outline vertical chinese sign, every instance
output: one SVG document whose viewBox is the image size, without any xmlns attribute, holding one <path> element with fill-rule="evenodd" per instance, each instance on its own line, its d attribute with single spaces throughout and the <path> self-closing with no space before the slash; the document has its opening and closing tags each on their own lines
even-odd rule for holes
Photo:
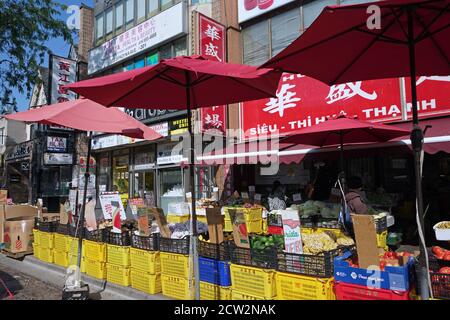
<svg viewBox="0 0 450 320">
<path fill-rule="evenodd" d="M 53 55 L 51 55 L 49 60 L 50 64 L 50 91 L 49 100 L 50 104 L 60 103 L 76 99 L 76 94 L 68 90 L 63 88 L 64 86 L 77 81 L 77 62 L 73 60 Z"/>
<path fill-rule="evenodd" d="M 211 60 L 222 62 L 226 62 L 226 27 L 199 13 L 198 16 L 199 44 L 199 53 Z M 205 108 L 201 108 L 200 112 L 201 122 L 201 132 L 204 132 L 208 130 L 213 130 L 221 134 L 225 134 L 226 130 L 226 105 L 216 106 Z"/>
</svg>

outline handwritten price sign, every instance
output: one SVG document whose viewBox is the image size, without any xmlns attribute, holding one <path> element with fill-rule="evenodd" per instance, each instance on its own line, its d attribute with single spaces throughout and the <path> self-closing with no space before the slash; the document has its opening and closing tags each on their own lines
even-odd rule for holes
<svg viewBox="0 0 450 320">
<path fill-rule="evenodd" d="M 115 192 L 111 193 L 102 193 L 99 198 L 100 198 L 100 202 L 103 214 L 105 219 L 112 219 L 112 216 L 115 210 L 119 209 L 120 211 L 121 220 L 126 220 L 126 215 L 121 198 L 120 197 L 119 193 Z"/>
</svg>

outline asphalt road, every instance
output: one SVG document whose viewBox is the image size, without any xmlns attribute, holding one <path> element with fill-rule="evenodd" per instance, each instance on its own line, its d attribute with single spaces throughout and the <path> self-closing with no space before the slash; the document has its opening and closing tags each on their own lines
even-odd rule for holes
<svg viewBox="0 0 450 320">
<path fill-rule="evenodd" d="M 38 279 L 22 273 L 7 266 L 0 259 L 0 300 L 61 300 L 61 296 L 62 292 L 61 288 L 55 287 L 55 286 L 44 282 Z"/>
</svg>

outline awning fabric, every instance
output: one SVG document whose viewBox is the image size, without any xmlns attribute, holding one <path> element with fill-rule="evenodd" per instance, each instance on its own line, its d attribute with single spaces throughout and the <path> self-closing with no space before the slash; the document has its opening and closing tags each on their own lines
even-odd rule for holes
<svg viewBox="0 0 450 320">
<path fill-rule="evenodd" d="M 305 159 L 338 159 L 338 147 L 318 147 L 298 144 L 296 145 L 281 142 L 277 144 L 273 141 L 255 141 L 246 143 L 232 145 L 220 150 L 205 154 L 197 158 L 197 165 L 240 164 L 267 164 L 271 162 L 276 162 L 286 164 L 295 163 L 299 163 Z M 424 129 L 430 125 L 425 134 L 424 147 L 425 152 L 429 154 L 435 154 L 439 152 L 443 152 L 450 153 L 450 118 L 420 120 L 420 126 Z M 367 144 L 358 144 L 346 145 L 344 154 L 346 158 L 380 155 L 387 153 L 393 155 L 411 154 L 411 139 L 399 138 L 388 142 Z M 410 130 L 412 129 L 412 122 L 394 124 L 397 127 Z"/>
</svg>

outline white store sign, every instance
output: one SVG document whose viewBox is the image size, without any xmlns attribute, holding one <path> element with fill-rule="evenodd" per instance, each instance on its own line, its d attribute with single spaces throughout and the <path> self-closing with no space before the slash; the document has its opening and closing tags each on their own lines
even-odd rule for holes
<svg viewBox="0 0 450 320">
<path fill-rule="evenodd" d="M 89 53 L 88 75 L 94 73 L 116 63 L 135 55 L 144 50 L 154 47 L 159 44 L 170 40 L 182 34 L 187 34 L 187 28 L 186 9 L 184 1 L 141 23 L 135 27 L 93 49 Z"/>
<path fill-rule="evenodd" d="M 258 16 L 273 10 L 284 5 L 294 1 L 295 0 L 238 0 L 238 13 L 239 23 L 252 19 Z"/>
</svg>

